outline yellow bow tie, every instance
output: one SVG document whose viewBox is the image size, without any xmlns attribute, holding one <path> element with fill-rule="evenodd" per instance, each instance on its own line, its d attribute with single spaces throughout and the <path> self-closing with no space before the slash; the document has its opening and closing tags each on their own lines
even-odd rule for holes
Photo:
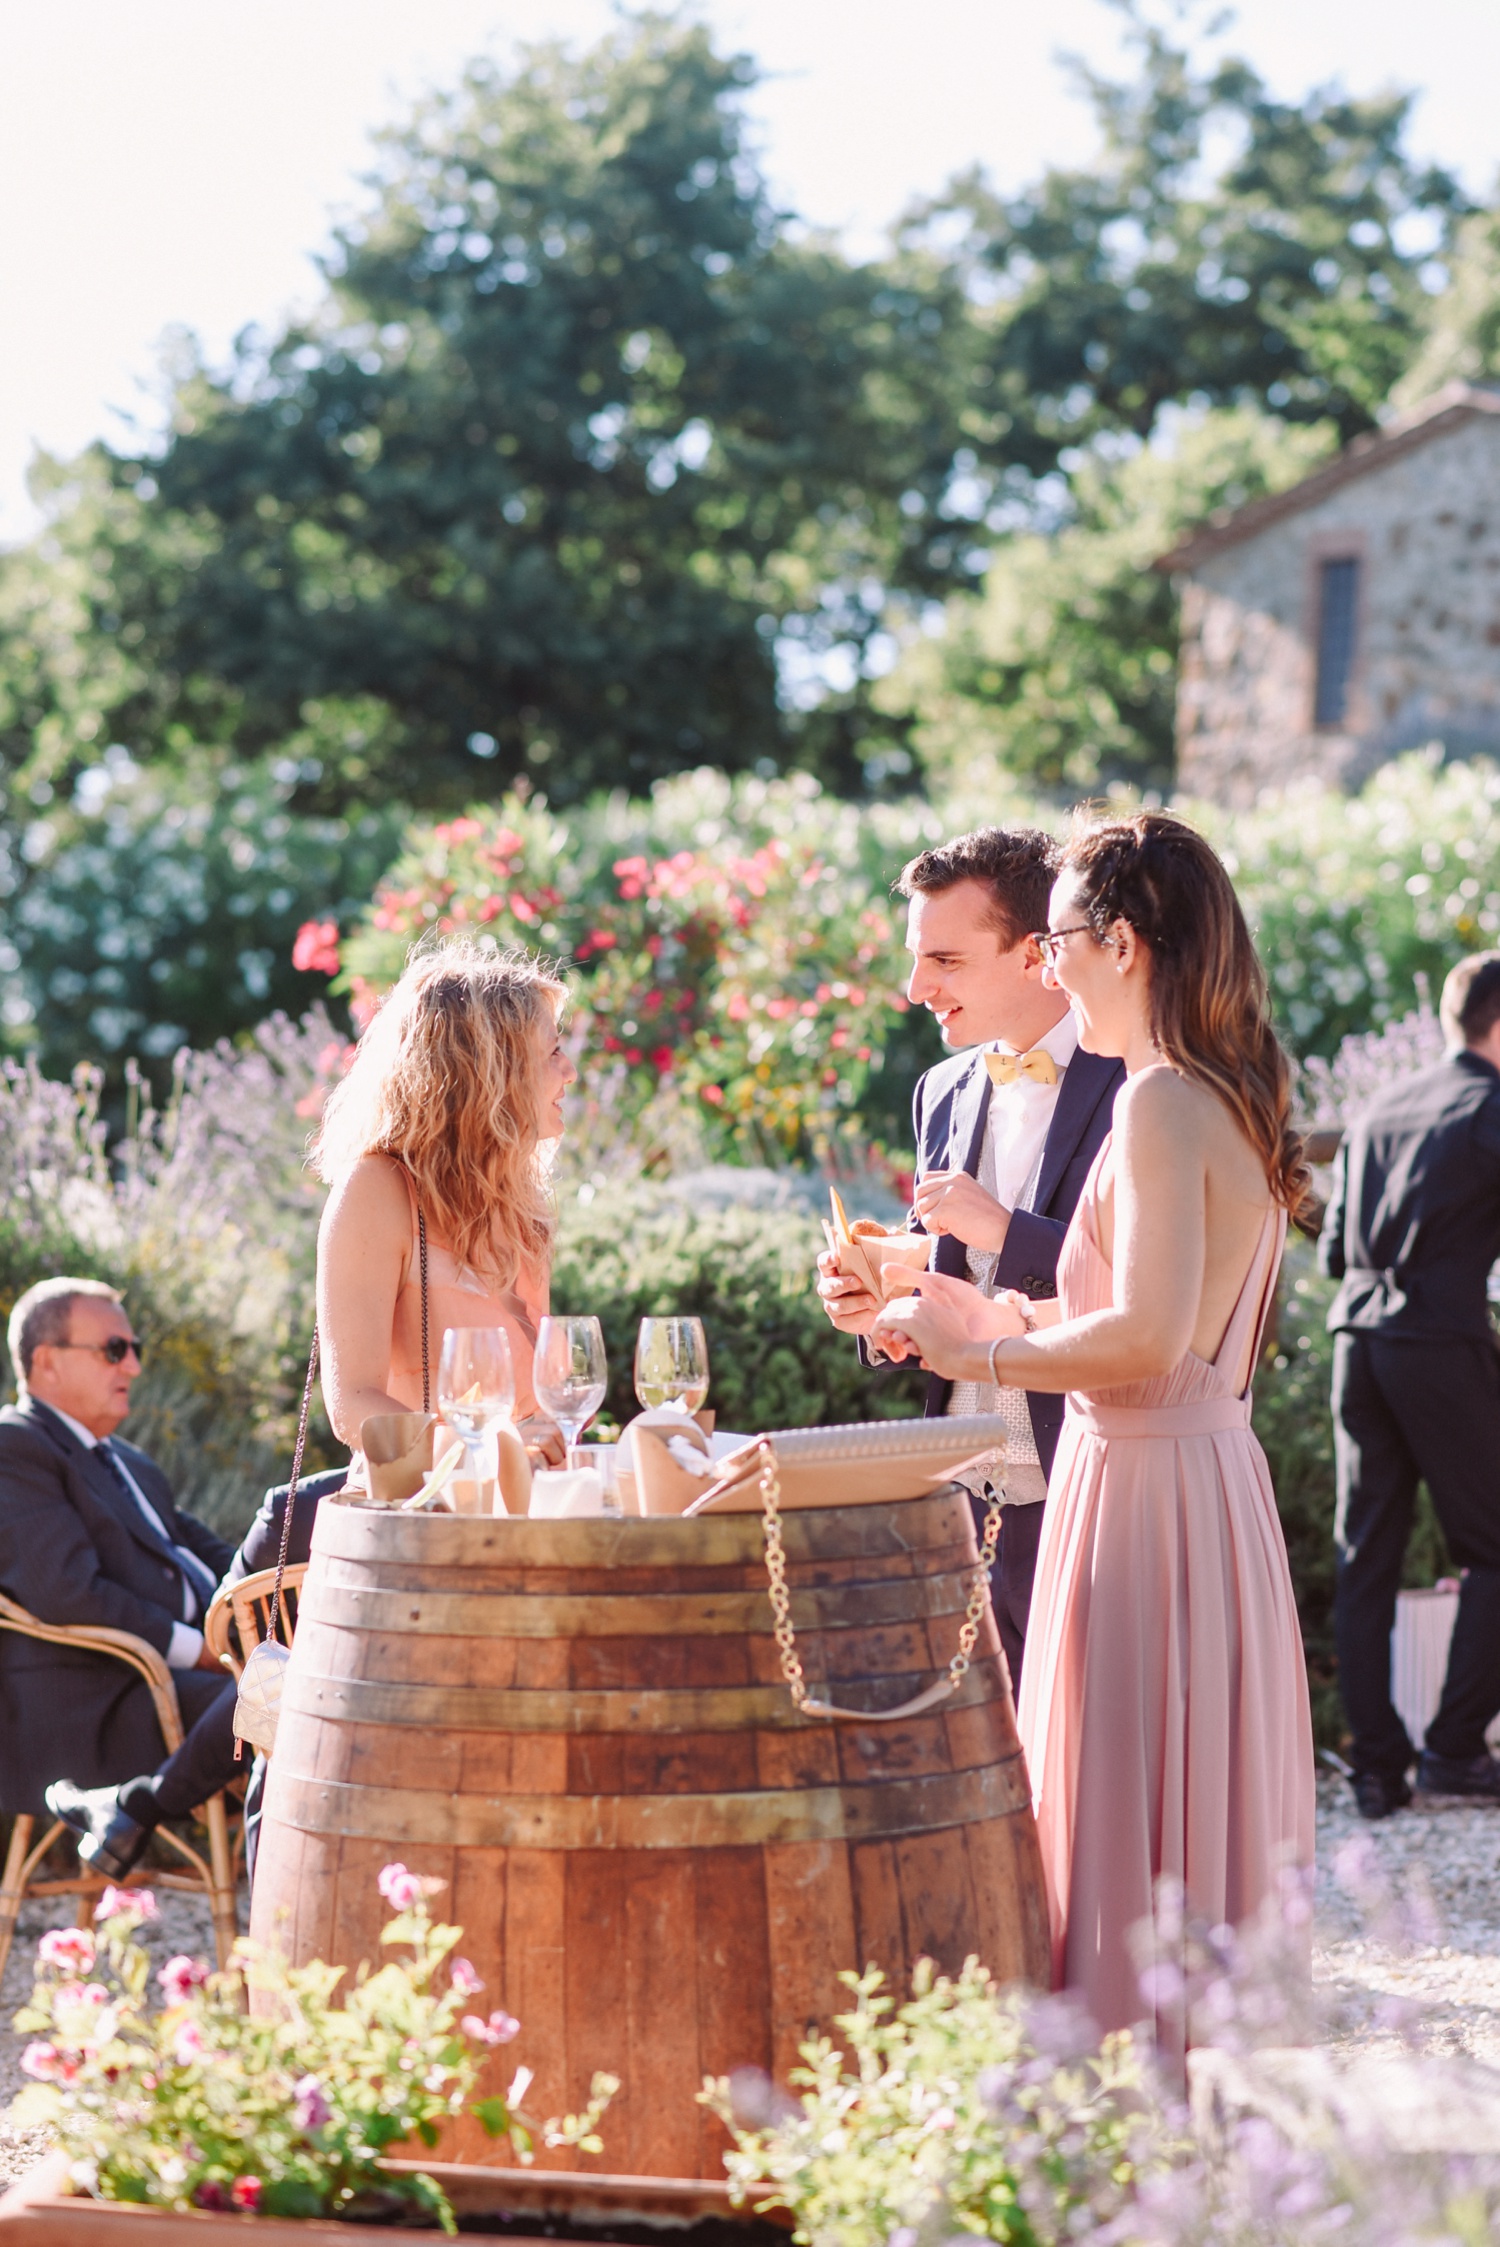
<svg viewBox="0 0 1500 2247">
<path fill-rule="evenodd" d="M 1036 1047 L 1021 1055 L 990 1051 L 985 1052 L 984 1060 L 992 1083 L 997 1086 L 1009 1085 L 1022 1076 L 1042 1085 L 1056 1085 L 1059 1072 L 1052 1057 L 1043 1047 Z"/>
</svg>

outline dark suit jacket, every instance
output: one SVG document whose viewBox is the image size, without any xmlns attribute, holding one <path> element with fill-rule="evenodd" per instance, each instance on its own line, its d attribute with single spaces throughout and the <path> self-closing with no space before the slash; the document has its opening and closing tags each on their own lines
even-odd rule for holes
<svg viewBox="0 0 1500 2247">
<path fill-rule="evenodd" d="M 1329 1329 L 1426 1340 L 1486 1338 L 1490 1331 L 1486 1298 L 1487 1274 L 1500 1255 L 1500 1072 L 1465 1048 L 1383 1092 L 1354 1124 L 1337 1161 L 1334 1191 L 1319 1244 L 1323 1271 L 1343 1282 L 1328 1316 Z"/>
<path fill-rule="evenodd" d="M 1037 1300 L 1056 1294 L 1056 1269 L 1063 1238 L 1090 1168 L 1110 1129 L 1114 1099 L 1125 1078 L 1123 1062 L 1079 1051 L 1065 1070 L 1030 1205 L 1014 1209 L 993 1279 L 996 1290 L 1014 1288 Z M 977 1176 L 992 1089 L 982 1050 L 970 1050 L 940 1062 L 918 1081 L 913 1109 L 918 1175 L 934 1169 L 962 1169 Z M 1060 1394 L 1027 1393 L 1042 1472 L 1049 1474 L 1062 1424 L 1065 1398 Z M 967 1247 L 952 1234 L 938 1237 L 932 1268 L 962 1278 L 967 1276 Z M 945 1413 L 952 1384 L 934 1374 L 929 1380 L 924 1406 L 928 1417 Z M 913 1211 L 907 1221 L 912 1230 L 923 1230 Z"/>
<path fill-rule="evenodd" d="M 0 1589 L 45 1623 L 106 1625 L 141 1637 L 166 1656 L 174 1623 L 183 1617 L 182 1570 L 169 1540 L 193 1552 L 220 1578 L 232 1557 L 230 1547 L 207 1526 L 177 1509 L 164 1474 L 143 1452 L 114 1439 L 144 1493 L 160 1515 L 168 1535 L 159 1536 L 109 1471 L 55 1414 L 32 1400 L 0 1410 Z M 42 1788 L 54 1778 L 67 1777 L 84 1786 L 113 1784 L 155 1767 L 165 1751 L 147 1688 L 134 1671 L 111 1657 L 26 1638 L 0 1631 L 0 1808 L 7 1814 L 43 1812 Z"/>
</svg>

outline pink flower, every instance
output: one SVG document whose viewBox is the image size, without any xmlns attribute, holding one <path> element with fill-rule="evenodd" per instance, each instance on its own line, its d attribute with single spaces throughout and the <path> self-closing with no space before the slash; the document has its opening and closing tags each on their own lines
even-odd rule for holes
<svg viewBox="0 0 1500 2247">
<path fill-rule="evenodd" d="M 454 1958 L 451 1971 L 452 1986 L 460 1995 L 471 1996 L 482 1991 L 484 1985 L 471 1962 L 464 1958 Z"/>
<path fill-rule="evenodd" d="M 402 1863 L 396 1862 L 384 1867 L 378 1877 L 378 1891 L 396 1912 L 412 1910 L 426 1895 L 436 1893 L 445 1885 L 444 1881 L 414 1874 Z"/>
<path fill-rule="evenodd" d="M 306 921 L 298 930 L 292 950 L 292 965 L 298 972 L 316 972 L 331 976 L 337 974 L 341 965 L 337 922 L 332 920 Z"/>
<path fill-rule="evenodd" d="M 48 2081 L 60 2078 L 64 2072 L 62 2057 L 57 2047 L 52 2042 L 32 2041 L 24 2050 L 19 2063 L 23 2073 L 38 2080 Z"/>
<path fill-rule="evenodd" d="M 476 2015 L 463 2016 L 460 2024 L 462 2031 L 475 2040 L 492 2047 L 508 2043 L 519 2033 L 521 2023 L 514 2017 L 502 2010 L 496 2010 L 484 2021 Z"/>
<path fill-rule="evenodd" d="M 205 2049 L 200 2030 L 192 2019 L 181 2022 L 174 2035 L 173 2054 L 177 2065 L 185 2067 L 192 2065 L 204 2057 Z"/>
<path fill-rule="evenodd" d="M 180 1954 L 171 1958 L 158 1972 L 157 1980 L 169 2004 L 179 2005 L 187 2002 L 193 1990 L 205 1984 L 208 1977 L 207 1967 L 201 1961 Z"/>
<path fill-rule="evenodd" d="M 95 1953 L 94 1937 L 86 1929 L 51 1929 L 41 1937 L 37 1953 L 42 1963 L 65 1971 L 86 1974 L 93 1968 Z"/>
<path fill-rule="evenodd" d="M 250 2212 L 259 2211 L 262 2194 L 262 2181 L 253 2175 L 242 2175 L 234 2180 L 230 2190 L 230 2197 L 234 2207 Z"/>
<path fill-rule="evenodd" d="M 96 1924 L 116 1920 L 142 1924 L 153 1921 L 158 1917 L 155 1896 L 148 1890 L 129 1890 L 115 1886 L 106 1886 L 94 1914 Z"/>
<path fill-rule="evenodd" d="M 318 2079 L 309 2073 L 294 2086 L 295 2103 L 293 2117 L 297 2129 L 305 2134 L 324 2127 L 331 2118 L 332 2108 Z"/>
</svg>

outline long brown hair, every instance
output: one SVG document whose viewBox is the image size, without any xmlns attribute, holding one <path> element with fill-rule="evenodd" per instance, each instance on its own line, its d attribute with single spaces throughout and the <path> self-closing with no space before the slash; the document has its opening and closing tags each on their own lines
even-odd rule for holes
<svg viewBox="0 0 1500 2247">
<path fill-rule="evenodd" d="M 1265 1164 L 1270 1191 L 1296 1221 L 1311 1202 L 1310 1180 L 1300 1137 L 1291 1126 L 1291 1067 L 1272 1026 L 1267 981 L 1229 876 L 1210 844 L 1183 820 L 1163 811 L 1143 811 L 1134 816 L 1085 826 L 1072 837 L 1063 854 L 1063 868 L 1076 878 L 1080 912 L 1100 942 L 1118 919 L 1128 923 L 1150 953 L 1150 1030 L 1160 1052 L 1179 1072 L 1209 1089 L 1225 1104 Z"/>
<path fill-rule="evenodd" d="M 544 1270 L 551 1246 L 553 1223 L 543 1142 L 538 1026 L 552 1030 L 565 996 L 565 985 L 553 967 L 519 952 L 505 953 L 457 938 L 416 953 L 361 1037 L 349 1073 L 329 1097 L 311 1155 L 320 1177 L 332 1181 L 368 1154 L 386 1154 L 402 1164 L 413 1180 L 429 1224 L 459 1262 L 500 1290 L 511 1286 L 522 1272 Z"/>
</svg>

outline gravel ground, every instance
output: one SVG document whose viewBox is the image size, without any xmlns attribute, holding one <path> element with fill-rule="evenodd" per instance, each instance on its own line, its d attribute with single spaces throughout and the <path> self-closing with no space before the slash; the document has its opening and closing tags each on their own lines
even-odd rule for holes
<svg viewBox="0 0 1500 2247">
<path fill-rule="evenodd" d="M 1315 1978 L 1335 2017 L 1329 2043 L 1338 2052 L 1409 2053 L 1414 2041 L 1430 2052 L 1465 2055 L 1500 2069 L 1500 1810 L 1429 1800 L 1374 1826 L 1360 1821 L 1344 1783 L 1327 1778 L 1319 1784 Z M 68 1900 L 27 1904 L 0 1989 L 0 2021 L 8 2022 L 29 1993 L 35 1941 L 48 1926 L 70 1923 Z M 176 1951 L 211 1955 L 212 1930 L 205 1898 L 160 1892 L 160 1919 L 148 1933 L 151 1950 L 161 1961 Z M 10 2130 L 0 2121 L 0 2183 L 22 2173 L 45 2149 L 44 2135 Z M 0 2035 L 0 2108 L 19 2087 L 18 2057 L 24 2041 L 7 2028 Z"/>
</svg>

